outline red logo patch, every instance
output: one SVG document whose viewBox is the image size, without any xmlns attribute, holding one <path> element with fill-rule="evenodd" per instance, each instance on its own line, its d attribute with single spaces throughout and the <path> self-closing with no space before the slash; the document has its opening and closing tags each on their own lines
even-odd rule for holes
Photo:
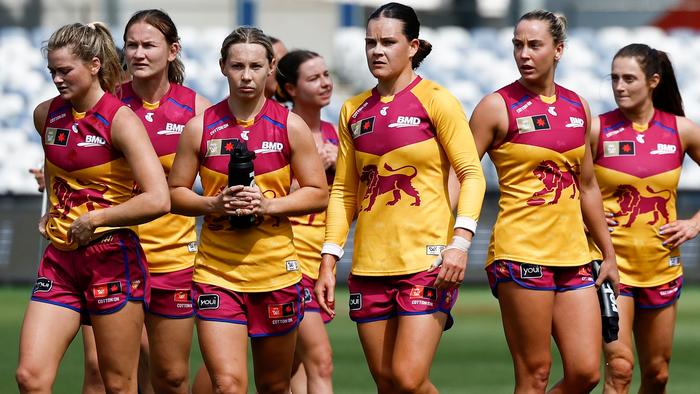
<svg viewBox="0 0 700 394">
<path fill-rule="evenodd" d="M 174 294 L 174 301 L 177 302 L 189 302 L 190 300 L 189 294 L 189 290 L 176 290 Z"/>
<path fill-rule="evenodd" d="M 294 315 L 294 307 L 293 303 L 288 303 L 286 304 L 278 304 L 268 305 L 268 317 L 271 319 L 275 319 L 279 318 L 290 317 Z"/>
</svg>

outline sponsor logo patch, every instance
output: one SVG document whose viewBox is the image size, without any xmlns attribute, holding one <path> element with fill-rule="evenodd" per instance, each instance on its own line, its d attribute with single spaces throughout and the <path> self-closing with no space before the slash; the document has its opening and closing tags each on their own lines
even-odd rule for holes
<svg viewBox="0 0 700 394">
<path fill-rule="evenodd" d="M 565 127 L 570 128 L 583 128 L 584 126 L 584 120 L 580 118 L 576 117 L 569 117 L 569 123 L 566 124 Z"/>
<path fill-rule="evenodd" d="M 546 114 L 537 115 L 517 118 L 516 119 L 519 134 L 543 130 L 547 130 L 551 128 Z"/>
<path fill-rule="evenodd" d="M 154 113 L 153 112 L 149 112 L 145 114 L 144 118 L 149 122 L 153 122 L 153 117 Z"/>
<path fill-rule="evenodd" d="M 102 146 L 106 144 L 106 142 L 102 137 L 93 135 L 86 135 L 85 137 L 85 141 L 83 142 L 78 143 L 77 146 L 82 147 L 89 147 Z"/>
<path fill-rule="evenodd" d="M 56 128 L 47 128 L 45 136 L 45 144 L 48 145 L 66 146 L 69 138 L 70 132 L 68 129 Z"/>
<path fill-rule="evenodd" d="M 366 118 L 359 121 L 351 124 L 350 127 L 353 138 L 357 138 L 363 135 L 368 134 L 372 132 L 375 118 L 373 115 L 372 117 Z"/>
<path fill-rule="evenodd" d="M 411 116 L 398 116 L 396 122 L 388 124 L 388 128 L 397 128 L 414 127 L 419 126 L 421 122 L 420 118 Z"/>
<path fill-rule="evenodd" d="M 198 245 L 197 241 L 193 241 L 193 242 L 188 243 L 187 248 L 189 253 L 194 253 L 198 251 Z"/>
<path fill-rule="evenodd" d="M 121 282 L 115 281 L 117 282 L 110 282 L 103 284 L 99 284 L 93 285 L 93 296 L 96 298 L 104 298 L 113 295 L 122 293 L 122 289 Z"/>
<path fill-rule="evenodd" d="M 33 289 L 33 293 L 42 292 L 49 292 L 52 288 L 52 282 L 50 279 L 43 277 L 39 277 L 36 281 Z"/>
<path fill-rule="evenodd" d="M 268 305 L 268 317 L 271 319 L 276 319 L 290 317 L 294 316 L 295 312 L 294 304 L 291 301 L 290 303 L 280 304 L 274 304 Z"/>
<path fill-rule="evenodd" d="M 289 260 L 285 262 L 286 268 L 286 269 L 288 272 L 293 271 L 297 271 L 299 270 L 298 261 L 294 260 Z"/>
<path fill-rule="evenodd" d="M 603 143 L 604 157 L 630 156 L 635 156 L 635 141 L 610 141 Z"/>
<path fill-rule="evenodd" d="M 540 265 L 530 264 L 521 264 L 521 279 L 540 278 L 543 276 L 542 268 Z"/>
<path fill-rule="evenodd" d="M 645 134 L 637 134 L 635 139 L 636 139 L 637 142 L 641 144 L 644 144 L 645 142 L 644 137 L 645 139 Z"/>
<path fill-rule="evenodd" d="M 190 291 L 186 289 L 184 290 L 175 290 L 174 295 L 174 302 L 178 303 L 181 302 L 187 302 L 191 301 L 190 298 Z"/>
<path fill-rule="evenodd" d="M 280 142 L 263 141 L 260 149 L 256 149 L 254 153 L 273 153 L 282 152 L 284 148 L 284 145 Z"/>
<path fill-rule="evenodd" d="M 303 302 L 306 304 L 306 303 L 310 303 L 312 300 L 312 296 L 311 292 L 308 288 L 304 288 Z"/>
<path fill-rule="evenodd" d="M 433 256 L 439 256 L 444 248 L 445 248 L 445 245 L 426 245 L 426 255 Z"/>
<path fill-rule="evenodd" d="M 380 113 L 382 116 L 386 116 L 387 115 L 387 111 L 389 107 L 390 106 L 385 106 L 381 108 Z"/>
<path fill-rule="evenodd" d="M 654 155 L 675 154 L 677 150 L 677 146 L 673 144 L 657 144 L 657 149 L 651 151 L 650 154 Z"/>
<path fill-rule="evenodd" d="M 549 106 L 548 109 L 548 113 L 552 115 L 553 116 L 558 116 L 557 112 L 556 111 L 556 107 L 552 106 Z"/>
<path fill-rule="evenodd" d="M 164 130 L 161 130 L 156 133 L 159 135 L 180 135 L 184 129 L 185 125 L 172 123 L 166 123 L 166 126 Z"/>
<path fill-rule="evenodd" d="M 234 148 L 238 141 L 238 139 L 214 139 L 207 141 L 207 148 L 206 157 L 219 156 L 228 155 L 233 152 Z"/>
<path fill-rule="evenodd" d="M 415 285 L 410 291 L 409 298 L 420 298 L 433 300 L 437 300 L 437 290 L 433 287 L 423 286 L 419 285 Z"/>
<path fill-rule="evenodd" d="M 361 309 L 362 307 L 362 294 L 360 293 L 351 293 L 349 297 L 349 309 L 352 311 L 356 311 Z"/>
<path fill-rule="evenodd" d="M 681 264 L 680 257 L 676 256 L 675 257 L 671 257 L 669 260 L 669 267 L 680 266 Z"/>
<path fill-rule="evenodd" d="M 220 301 L 218 294 L 202 294 L 198 296 L 197 305 L 198 309 L 203 310 L 218 309 Z"/>
</svg>

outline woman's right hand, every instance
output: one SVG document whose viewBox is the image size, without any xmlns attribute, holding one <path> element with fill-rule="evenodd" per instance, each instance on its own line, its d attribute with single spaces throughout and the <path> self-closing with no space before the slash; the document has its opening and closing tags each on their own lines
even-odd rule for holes
<svg viewBox="0 0 700 394">
<path fill-rule="evenodd" d="M 314 293 L 321 308 L 334 318 L 335 315 L 335 288 L 336 280 L 334 270 L 336 263 L 336 256 L 329 254 L 323 254 L 319 271 L 319 275 L 314 288 Z"/>
<path fill-rule="evenodd" d="M 50 214 L 46 213 L 39 220 L 38 224 L 38 228 L 40 235 L 46 239 L 49 239 L 46 229 L 48 221 L 49 215 Z"/>
<path fill-rule="evenodd" d="M 231 216 L 237 216 L 240 212 L 240 210 L 248 208 L 249 203 L 237 195 L 244 190 L 244 186 L 240 185 L 235 186 L 225 187 L 221 192 L 214 197 L 213 204 L 213 213 Z"/>
</svg>

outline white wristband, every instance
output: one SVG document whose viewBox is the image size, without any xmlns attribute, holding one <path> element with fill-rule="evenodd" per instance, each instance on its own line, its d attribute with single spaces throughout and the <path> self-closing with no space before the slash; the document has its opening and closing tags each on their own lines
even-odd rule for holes
<svg viewBox="0 0 700 394">
<path fill-rule="evenodd" d="M 452 242 L 442 251 L 449 249 L 457 249 L 467 253 L 471 245 L 471 241 L 466 239 L 466 238 L 458 236 L 452 236 Z"/>
</svg>

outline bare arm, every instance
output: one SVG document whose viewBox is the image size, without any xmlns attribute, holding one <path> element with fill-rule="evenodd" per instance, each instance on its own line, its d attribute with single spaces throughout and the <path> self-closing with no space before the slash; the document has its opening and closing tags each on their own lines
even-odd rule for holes
<svg viewBox="0 0 700 394">
<path fill-rule="evenodd" d="M 206 98 L 198 94 L 196 94 L 195 99 L 195 114 L 198 115 L 204 112 L 205 109 L 211 106 L 211 102 Z"/>
<path fill-rule="evenodd" d="M 581 194 L 581 209 L 585 225 L 602 254 L 604 260 L 598 280 L 596 282 L 596 286 L 600 286 L 604 280 L 610 280 L 617 295 L 619 279 L 615 254 L 608 229 L 603 210 L 602 199 L 594 171 L 591 149 L 589 142 L 591 138 L 591 130 L 590 111 L 587 102 L 581 98 L 583 104 L 586 112 L 587 122 L 585 151 L 582 165 L 580 178 Z"/>
<path fill-rule="evenodd" d="M 114 147 L 123 153 L 132 171 L 135 181 L 143 192 L 123 203 L 106 209 L 90 211 L 83 215 L 72 223 L 68 236 L 82 245 L 90 241 L 93 231 L 99 227 L 116 227 L 142 224 L 158 217 L 170 211 L 170 200 L 163 170 L 142 123 L 133 112 L 124 106 L 118 110 L 112 122 L 111 136 Z"/>
<path fill-rule="evenodd" d="M 689 219 L 685 220 L 678 219 L 661 227 L 662 234 L 669 237 L 663 243 L 672 248 L 678 247 L 688 240 L 695 238 L 700 230 L 700 211 L 699 211 Z M 677 123 L 684 152 L 688 154 L 697 164 L 700 164 L 700 127 L 690 120 L 684 117 L 677 117 Z"/>
<path fill-rule="evenodd" d="M 33 119 L 36 130 L 43 142 L 44 136 L 44 130 L 45 122 L 48 112 L 50 106 L 51 100 L 44 101 L 36 107 L 33 113 Z M 44 160 L 44 165 L 42 169 L 36 169 L 37 172 L 30 170 L 34 175 L 39 187 L 39 192 L 44 192 L 46 185 L 49 185 L 49 176 L 46 165 L 46 160 Z M 40 233 L 43 237 L 48 239 L 48 236 L 46 232 L 46 226 L 48 219 L 48 205 L 50 205 L 50 201 L 48 198 L 46 201 L 47 206 L 45 211 L 46 213 L 39 219 L 38 228 Z M 44 212 L 45 207 L 42 207 L 42 212 Z M 47 189 L 45 193 L 51 193 Z"/>
<path fill-rule="evenodd" d="M 482 99 L 473 112 L 469 123 L 480 159 L 492 146 L 500 143 L 506 138 L 508 126 L 508 116 L 506 110 L 505 102 L 501 96 L 495 92 Z"/>
</svg>

